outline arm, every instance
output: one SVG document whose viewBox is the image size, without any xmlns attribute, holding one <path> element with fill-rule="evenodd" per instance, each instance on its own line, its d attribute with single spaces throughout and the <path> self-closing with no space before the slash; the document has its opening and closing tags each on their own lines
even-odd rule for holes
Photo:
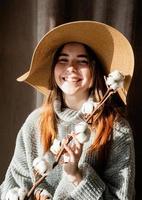
<svg viewBox="0 0 142 200">
<path fill-rule="evenodd" d="M 135 167 L 134 162 L 134 147 L 132 133 L 130 128 L 128 124 L 125 120 L 121 120 L 121 121 L 115 123 L 113 130 L 113 136 L 112 143 L 106 168 L 104 172 L 104 176 L 103 177 L 99 177 L 99 176 L 95 171 L 94 169 L 88 166 L 88 167 L 83 166 L 84 174 L 84 179 L 76 188 L 71 195 L 71 196 L 77 200 L 80 199 L 87 199 L 87 198 L 91 200 L 99 199 L 103 199 L 107 200 L 111 199 L 122 200 L 130 200 L 133 198 L 134 186 Z"/>
<path fill-rule="evenodd" d="M 5 199 L 5 196 L 8 191 L 13 188 L 18 187 L 24 188 L 24 187 L 28 189 L 30 187 L 31 183 L 31 179 L 29 173 L 29 171 L 27 163 L 26 155 L 25 151 L 25 147 L 23 137 L 23 127 L 22 127 L 17 136 L 15 149 L 13 157 L 11 162 L 9 166 L 6 174 L 5 179 L 1 187 L 1 198 L 4 199 Z"/>
<path fill-rule="evenodd" d="M 121 199 L 130 200 L 134 198 L 134 191 L 135 171 L 135 160 L 134 143 L 133 138 L 132 131 L 127 121 L 123 119 L 122 119 L 114 124 L 114 128 L 112 144 L 110 151 L 110 154 L 107 166 L 105 172 L 105 179 L 107 183 L 107 187 L 105 192 L 104 195 L 105 195 L 107 199 L 109 199 L 109 195 L 118 199 L 123 200 Z"/>
<path fill-rule="evenodd" d="M 34 177 L 32 165 L 33 161 L 38 155 L 41 150 L 39 134 L 39 131 L 37 127 L 38 121 L 39 111 L 34 111 L 27 119 L 26 121 L 19 132 L 17 136 L 15 149 L 13 157 L 6 174 L 5 179 L 3 183 L 0 188 L 0 194 L 1 198 L 5 200 L 5 196 L 8 191 L 16 187 L 21 188 L 27 188 L 28 192 L 31 187 L 34 181 Z M 43 183 L 38 186 L 41 188 L 47 188 L 47 183 Z"/>
<path fill-rule="evenodd" d="M 113 136 L 112 143 L 108 158 L 107 164 L 102 177 L 99 176 L 93 167 L 90 166 L 89 162 L 82 165 L 80 169 L 83 175 L 82 180 L 78 185 L 74 187 L 72 185 L 72 190 L 66 199 L 67 200 L 75 199 L 76 200 L 83 200 L 87 199 L 92 200 L 108 200 L 112 199 L 117 200 L 129 200 L 133 199 L 134 189 L 135 166 L 134 163 L 134 147 L 132 133 L 130 128 L 128 124 L 124 119 L 120 121 L 115 123 L 113 130 Z M 68 184 L 66 179 L 62 185 L 62 189 L 64 183 L 66 188 Z M 91 157 L 87 160 L 92 159 Z M 71 189 L 71 184 L 69 186 Z"/>
</svg>

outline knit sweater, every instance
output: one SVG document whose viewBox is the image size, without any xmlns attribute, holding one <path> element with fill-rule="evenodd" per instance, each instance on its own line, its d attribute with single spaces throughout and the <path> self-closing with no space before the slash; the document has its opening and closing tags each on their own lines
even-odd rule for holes
<svg viewBox="0 0 142 200">
<path fill-rule="evenodd" d="M 87 150 L 93 141 L 95 133 L 91 133 L 90 139 L 83 145 L 83 152 L 79 163 L 79 167 L 83 175 L 82 181 L 76 186 L 68 180 L 63 170 L 61 165 L 56 166 L 48 175 L 46 179 L 38 187 L 45 189 L 52 194 L 54 200 L 102 200 L 129 200 L 134 199 L 134 183 L 135 173 L 134 150 L 133 138 L 131 129 L 128 123 L 123 117 L 114 122 L 112 133 L 112 139 L 111 144 L 107 158 L 105 167 L 102 173 L 99 174 L 95 168 L 97 162 L 95 153 L 89 154 Z M 16 187 L 26 187 L 29 191 L 34 181 L 34 177 L 32 165 L 34 159 L 39 156 L 43 155 L 43 149 L 40 140 L 40 135 L 39 120 L 42 109 L 35 109 L 28 117 L 18 133 L 13 157 L 9 166 L 4 180 L 0 187 L 0 199 L 5 200 L 5 196 L 9 189 Z M 67 108 L 62 110 L 59 102 L 55 102 L 54 107 L 59 120 L 57 125 L 58 129 L 57 137 L 60 141 L 69 133 L 73 130 L 75 125 L 82 120 L 80 116 L 80 112 L 75 111 Z M 46 153 L 48 161 L 52 164 L 55 160 L 54 155 L 50 151 Z"/>
</svg>

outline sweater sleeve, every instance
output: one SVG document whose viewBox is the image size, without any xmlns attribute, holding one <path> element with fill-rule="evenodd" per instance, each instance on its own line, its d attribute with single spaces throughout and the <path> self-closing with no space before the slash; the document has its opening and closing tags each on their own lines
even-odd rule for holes
<svg viewBox="0 0 142 200">
<path fill-rule="evenodd" d="M 8 191 L 13 188 L 17 187 L 21 188 L 25 188 L 29 191 L 34 181 L 34 177 L 32 165 L 33 161 L 38 155 L 40 146 L 39 143 L 38 132 L 36 128 L 35 124 L 37 125 L 38 112 L 36 111 L 32 113 L 31 113 L 26 120 L 18 134 L 16 139 L 16 143 L 13 157 L 12 158 L 11 162 L 7 170 L 4 181 L 0 187 L 0 194 L 1 200 L 5 200 L 5 196 Z M 47 188 L 47 183 L 45 187 L 45 183 L 43 181 L 43 183 L 38 186 L 43 189 Z"/>
<path fill-rule="evenodd" d="M 29 171 L 28 166 L 26 162 L 27 161 L 25 151 L 25 147 L 23 137 L 23 127 L 22 127 L 17 136 L 15 149 L 13 157 L 11 162 L 9 166 L 6 174 L 5 179 L 2 185 L 1 186 L 1 198 L 2 200 L 5 199 L 5 196 L 7 192 L 11 189 L 15 187 L 23 187 L 28 189 L 30 187 L 31 183 L 31 179 L 29 175 Z"/>
<path fill-rule="evenodd" d="M 87 200 L 85 199 L 94 200 L 111 200 L 109 199 L 118 200 L 132 200 L 134 197 L 134 180 L 135 176 L 134 147 L 133 138 L 131 130 L 127 121 L 122 120 L 114 124 L 113 133 L 113 138 L 111 147 L 108 158 L 107 164 L 103 174 L 104 175 L 100 177 L 97 173 L 94 168 L 93 168 L 87 163 L 82 164 L 83 179 L 78 186 L 74 188 L 74 189 L 66 199 L 67 200 Z"/>
</svg>

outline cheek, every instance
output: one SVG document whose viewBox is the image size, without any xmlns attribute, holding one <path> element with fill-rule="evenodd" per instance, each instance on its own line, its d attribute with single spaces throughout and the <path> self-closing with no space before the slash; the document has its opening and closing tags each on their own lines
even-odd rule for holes
<svg viewBox="0 0 142 200">
<path fill-rule="evenodd" d="M 63 70 L 63 67 L 59 65 L 56 65 L 54 69 L 54 76 L 61 74 Z"/>
<path fill-rule="evenodd" d="M 61 77 L 62 71 L 63 71 L 61 67 L 57 65 L 56 67 L 55 65 L 54 73 L 54 77 L 55 81 L 57 84 L 61 81 Z"/>
<path fill-rule="evenodd" d="M 58 67 L 56 66 L 55 65 L 54 74 L 55 80 L 58 78 L 60 71 Z"/>
<path fill-rule="evenodd" d="M 58 75 L 56 71 L 54 71 L 54 79 L 56 84 L 58 84 L 59 81 L 57 80 L 59 80 Z"/>
<path fill-rule="evenodd" d="M 92 74 L 90 70 L 88 69 L 89 70 L 84 70 L 83 75 L 84 75 L 84 79 L 85 77 L 89 82 L 91 78 L 92 80 Z"/>
<path fill-rule="evenodd" d="M 91 88 L 93 85 L 93 78 L 91 76 L 89 84 L 89 88 Z"/>
<path fill-rule="evenodd" d="M 86 73 L 86 77 L 89 87 L 90 88 L 91 88 L 93 84 L 93 77 L 91 71 L 88 71 L 87 75 Z"/>
</svg>

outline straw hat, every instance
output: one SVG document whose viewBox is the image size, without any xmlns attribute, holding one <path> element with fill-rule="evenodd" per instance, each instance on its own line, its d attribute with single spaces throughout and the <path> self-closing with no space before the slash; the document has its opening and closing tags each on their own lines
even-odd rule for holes
<svg viewBox="0 0 142 200">
<path fill-rule="evenodd" d="M 66 23 L 54 28 L 46 34 L 40 41 L 36 47 L 32 57 L 32 59 L 29 71 L 21 76 L 16 80 L 20 81 L 24 81 L 31 85 L 45 95 L 47 95 L 51 89 L 49 82 L 50 77 L 51 65 L 53 56 L 56 49 L 63 44 L 70 42 L 78 42 L 86 44 L 94 50 L 98 57 L 101 61 L 105 68 L 106 73 L 110 73 L 112 71 L 116 69 L 118 70 L 126 76 L 123 91 L 121 88 L 118 92 L 125 104 L 126 100 L 127 93 L 131 80 L 133 72 L 134 64 L 134 58 L 133 51 L 130 44 L 126 38 L 118 31 L 112 27 L 105 24 L 93 21 L 76 21 L 74 22 Z"/>
</svg>

